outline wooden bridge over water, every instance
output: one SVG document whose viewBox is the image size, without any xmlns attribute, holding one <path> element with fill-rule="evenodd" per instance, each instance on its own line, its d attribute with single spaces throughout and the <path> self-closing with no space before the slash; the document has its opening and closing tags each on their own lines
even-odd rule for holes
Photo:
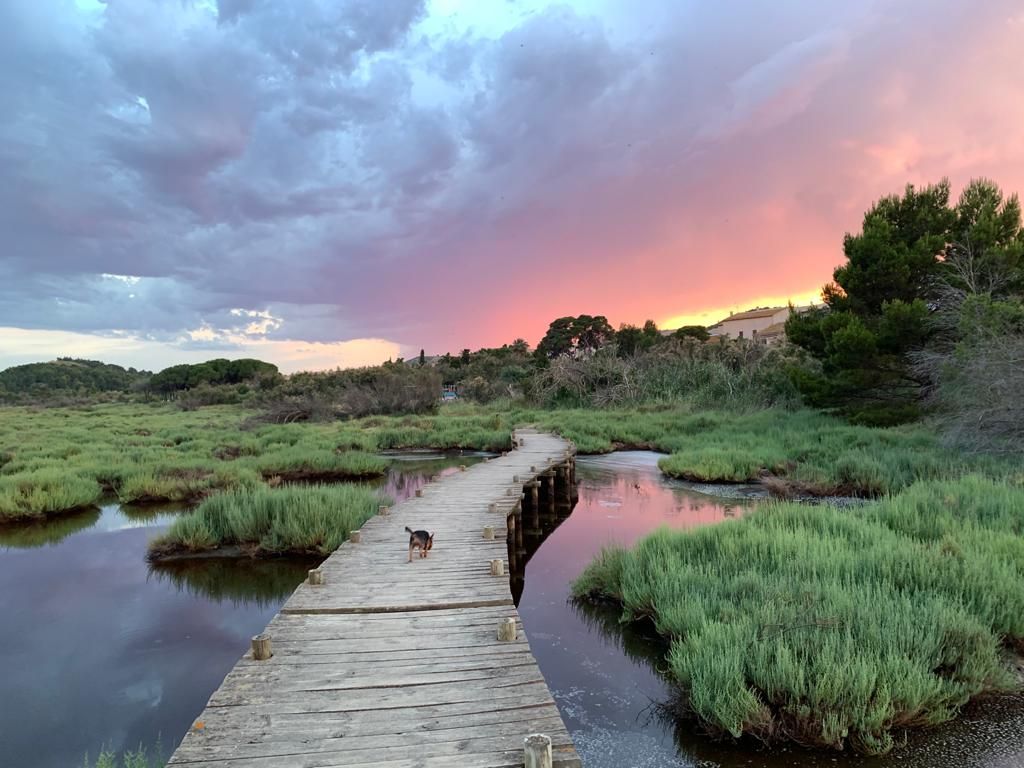
<svg viewBox="0 0 1024 768">
<path fill-rule="evenodd" d="M 573 447 L 558 437 L 521 430 L 514 437 L 517 449 L 431 484 L 411 498 L 371 519 L 301 584 L 216 691 L 172 757 L 169 765 L 211 768 L 453 768 L 576 767 L 582 764 L 530 648 L 511 594 L 510 574 L 521 573 L 525 538 L 540 536 L 543 515 L 552 513 L 559 500 L 569 509 L 576 489 Z M 405 526 L 436 531 L 436 545 L 428 558 L 407 563 Z"/>
</svg>

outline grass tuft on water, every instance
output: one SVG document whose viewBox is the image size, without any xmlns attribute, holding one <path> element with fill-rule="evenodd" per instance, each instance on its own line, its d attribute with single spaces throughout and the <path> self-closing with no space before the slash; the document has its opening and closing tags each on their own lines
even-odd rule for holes
<svg viewBox="0 0 1024 768">
<path fill-rule="evenodd" d="M 1024 630 L 1024 488 L 971 475 L 956 481 L 917 483 L 903 493 L 855 510 L 778 503 L 764 507 L 742 519 L 694 531 L 659 530 L 631 549 L 604 550 L 573 585 L 576 597 L 609 600 L 623 605 L 623 621 L 651 620 L 670 644 L 668 667 L 680 686 L 687 711 L 719 734 L 755 736 L 766 741 L 783 740 L 874 754 L 891 750 L 895 731 L 947 722 L 971 697 L 1017 685 L 1001 661 L 1001 643 L 1022 644 Z"/>
<path fill-rule="evenodd" d="M 40 519 L 49 513 L 80 510 L 95 504 L 101 498 L 101 488 L 95 480 L 72 472 L 66 472 L 55 469 L 41 469 L 14 476 L 0 476 L 0 522 L 7 522 Z"/>
<path fill-rule="evenodd" d="M 256 555 L 305 554 L 327 555 L 348 538 L 349 533 L 375 514 L 381 501 L 377 494 L 363 487 L 315 485 L 310 486 L 292 486 L 273 489 L 262 487 L 237 489 L 213 496 L 205 500 L 193 511 L 178 518 L 165 533 L 150 543 L 150 558 L 158 559 L 172 555 L 207 552 L 226 546 L 239 546 Z"/>
</svg>

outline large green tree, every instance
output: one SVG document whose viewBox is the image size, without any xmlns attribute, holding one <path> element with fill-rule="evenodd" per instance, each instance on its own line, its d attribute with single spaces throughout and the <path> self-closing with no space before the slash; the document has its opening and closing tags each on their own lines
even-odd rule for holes
<svg viewBox="0 0 1024 768">
<path fill-rule="evenodd" d="M 540 360 L 548 360 L 580 350 L 593 351 L 599 349 L 614 339 L 615 332 L 605 316 L 578 315 L 559 318 L 550 323 L 548 331 L 538 345 L 535 353 Z"/>
<path fill-rule="evenodd" d="M 918 189 L 908 184 L 903 194 L 882 198 L 865 214 L 860 232 L 845 236 L 843 248 L 847 261 L 835 269 L 832 282 L 823 288 L 824 308 L 789 317 L 786 330 L 790 340 L 810 351 L 820 362 L 820 371 L 797 371 L 796 381 L 812 404 L 839 409 L 857 420 L 872 423 L 889 423 L 914 417 L 925 380 L 908 364 L 908 353 L 924 346 L 935 328 L 930 319 L 936 300 L 936 288 L 949 274 L 950 255 L 955 249 L 969 247 L 981 252 L 980 260 L 1003 276 L 1005 285 L 1020 279 L 1021 254 L 1024 250 L 1020 224 L 1020 206 L 1015 196 L 1005 200 L 997 186 L 988 180 L 973 180 L 952 207 L 948 180 Z"/>
</svg>

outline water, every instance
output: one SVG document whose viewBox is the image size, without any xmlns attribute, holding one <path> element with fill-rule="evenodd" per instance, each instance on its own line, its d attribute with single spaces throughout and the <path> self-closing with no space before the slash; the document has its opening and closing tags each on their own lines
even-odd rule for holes
<svg viewBox="0 0 1024 768">
<path fill-rule="evenodd" d="M 180 562 L 151 569 L 145 561 L 146 542 L 175 518 L 177 508 L 126 509 L 113 505 L 40 525 L 0 528 L 0 613 L 6 621 L 0 636 L 0 765 L 4 768 L 70 768 L 105 744 L 117 749 L 154 745 L 160 737 L 168 754 L 256 633 L 262 629 L 305 575 L 311 563 L 280 560 Z M 644 451 L 578 459 L 579 503 L 552 533 L 553 521 L 544 522 L 547 538 L 526 543 L 533 552 L 527 564 L 519 607 L 533 648 L 587 768 L 755 767 L 940 768 L 1006 768 L 1024 765 L 1024 700 L 1009 698 L 970 707 L 961 720 L 918 738 L 885 759 L 864 759 L 792 748 L 767 751 L 709 741 L 693 725 L 664 718 L 658 705 L 668 700 L 673 689 L 661 672 L 664 646 L 648 629 L 619 626 L 615 610 L 572 606 L 568 601 L 570 583 L 605 543 L 629 544 L 660 525 L 685 528 L 739 516 L 759 501 L 753 490 L 729 488 L 730 494 L 708 495 L 659 476 L 655 455 Z M 480 457 L 416 453 L 396 455 L 388 477 L 372 483 L 397 501 L 410 496 L 430 479 Z"/>
<path fill-rule="evenodd" d="M 894 766 L 1005 768 L 1024 765 L 1024 698 L 1006 698 L 971 707 L 960 720 L 914 740 L 887 757 L 871 759 L 792 748 L 767 750 L 712 741 L 702 736 L 696 724 L 663 717 L 659 705 L 671 699 L 672 687 L 662 672 L 664 646 L 649 628 L 619 626 L 617 610 L 587 606 L 577 607 L 569 603 L 569 585 L 606 543 L 629 544 L 661 525 L 682 528 L 712 524 L 743 513 L 757 503 L 757 494 L 736 488 L 720 495 L 699 494 L 684 484 L 664 479 L 656 469 L 657 453 L 621 452 L 609 456 L 578 459 L 579 501 L 569 517 L 540 546 L 526 565 L 525 586 L 518 607 L 536 657 L 587 768 L 665 768 L 684 766 L 736 768 L 740 766 L 820 768 L 890 768 Z"/>
<path fill-rule="evenodd" d="M 151 747 L 160 739 L 168 755 L 257 632 L 261 631 L 315 563 L 290 560 L 182 562 L 151 568 L 145 560 L 147 541 L 172 522 L 180 507 L 134 509 L 111 505 L 43 524 L 0 528 L 0 615 L 5 620 L 0 636 L 0 765 L 4 768 L 68 768 L 81 766 L 87 751 L 93 758 L 104 744 L 115 749 Z M 431 478 L 479 460 L 482 455 L 450 456 L 418 453 L 397 456 L 387 478 L 372 483 L 397 501 L 410 496 Z"/>
</svg>

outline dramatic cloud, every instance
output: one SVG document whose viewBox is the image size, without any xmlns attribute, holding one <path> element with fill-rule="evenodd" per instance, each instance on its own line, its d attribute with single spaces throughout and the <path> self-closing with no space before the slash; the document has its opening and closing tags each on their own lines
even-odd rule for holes
<svg viewBox="0 0 1024 768">
<path fill-rule="evenodd" d="M 713 320 L 726 309 L 813 295 L 841 258 L 840 242 L 873 199 L 914 183 L 988 175 L 1011 191 L 1024 190 L 1024 148 L 1021 144 L 1024 16 L 1012 0 L 975 4 L 950 0 L 878 0 L 856 4 L 676 2 L 397 0 L 11 0 L 0 5 L 0 348 L 0 365 L 89 350 L 152 367 L 215 354 L 261 354 L 292 368 L 371 362 L 374 358 L 538 338 L 551 318 L 566 313 L 603 312 L 615 322 Z"/>
</svg>

